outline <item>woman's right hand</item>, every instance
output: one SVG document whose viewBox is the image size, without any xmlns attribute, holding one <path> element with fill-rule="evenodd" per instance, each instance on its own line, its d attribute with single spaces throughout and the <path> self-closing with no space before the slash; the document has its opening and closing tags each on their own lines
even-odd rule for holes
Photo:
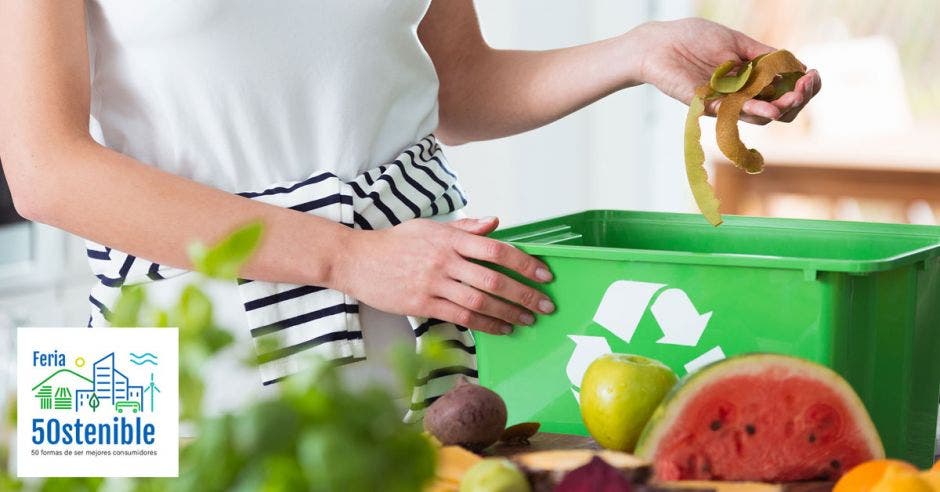
<svg viewBox="0 0 940 492">
<path fill-rule="evenodd" d="M 544 283 L 552 280 L 552 275 L 545 264 L 508 244 L 484 236 L 497 228 L 497 218 L 480 219 L 465 219 L 445 224 L 425 219 L 411 220 L 391 228 L 374 231 L 351 231 L 345 253 L 333 267 L 331 287 L 344 292 L 380 310 L 397 314 L 434 318 L 493 334 L 509 334 L 513 325 L 531 325 L 535 319 L 533 313 L 549 314 L 556 308 L 544 294 L 505 275 L 472 261 L 481 260 L 510 269 L 534 281 Z"/>
</svg>

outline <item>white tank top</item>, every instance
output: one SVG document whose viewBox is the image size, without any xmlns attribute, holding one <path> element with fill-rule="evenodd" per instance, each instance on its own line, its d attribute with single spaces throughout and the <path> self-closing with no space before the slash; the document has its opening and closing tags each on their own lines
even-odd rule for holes
<svg viewBox="0 0 940 492">
<path fill-rule="evenodd" d="M 285 0 L 260 2 L 256 0 L 86 0 L 92 87 L 91 132 L 100 144 L 164 170 L 230 192 L 260 189 L 275 182 L 299 180 L 319 171 L 329 171 L 346 179 L 389 160 L 436 128 L 438 80 L 431 61 L 417 38 L 416 29 L 431 0 Z M 406 319 L 361 306 L 368 361 L 345 367 L 347 379 L 392 381 L 382 351 L 394 340 L 407 341 L 412 333 Z M 238 358 L 251 343 L 235 285 L 209 284 L 208 289 L 216 307 L 217 323 L 233 328 L 241 347 Z M 240 403 L 246 396 L 229 393 L 234 374 L 260 381 L 258 375 L 237 371 L 238 365 L 224 360 L 207 369 L 218 384 L 207 385 L 209 405 L 224 408 Z M 148 296 L 158 304 L 174 302 L 189 275 L 147 284 Z"/>
<path fill-rule="evenodd" d="M 242 0 L 87 0 L 87 13 L 92 72 L 92 117 L 101 128 L 96 137 L 103 145 L 172 173 L 232 192 L 258 188 L 275 182 L 300 179 L 325 169 L 346 179 L 387 161 L 437 127 L 437 81 L 433 65 L 415 32 L 430 0 L 286 0 L 272 1 Z"/>
</svg>

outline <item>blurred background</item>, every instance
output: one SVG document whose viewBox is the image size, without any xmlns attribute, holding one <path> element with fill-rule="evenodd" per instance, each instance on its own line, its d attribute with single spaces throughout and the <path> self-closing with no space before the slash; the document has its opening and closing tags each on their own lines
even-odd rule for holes
<svg viewBox="0 0 940 492">
<path fill-rule="evenodd" d="M 940 40 L 933 32 L 940 23 L 940 2 L 933 0 L 903 0 L 892 2 L 859 2 L 848 0 L 690 0 L 660 1 L 584 0 L 576 2 L 476 0 L 486 39 L 497 48 L 546 49 L 582 43 L 618 34 L 649 19 L 665 20 L 697 15 L 725 23 L 776 47 L 786 47 L 822 74 L 824 90 L 795 123 L 748 128 L 741 133 L 746 143 L 763 151 L 768 169 L 763 175 L 747 176 L 733 170 L 709 147 L 709 164 L 725 213 L 934 224 L 940 220 Z M 476 216 L 498 215 L 506 225 L 589 208 L 694 211 L 684 173 L 681 138 L 686 107 L 645 86 L 619 93 L 550 126 L 515 137 L 448 149 L 451 161 L 462 176 L 471 201 L 468 212 Z M 17 219 L 4 186 L 0 188 L 0 387 L 11 387 L 13 326 L 84 325 L 87 319 L 87 292 L 91 282 L 80 240 L 62 232 Z M 713 120 L 704 121 L 704 143 L 713 142 Z"/>
</svg>

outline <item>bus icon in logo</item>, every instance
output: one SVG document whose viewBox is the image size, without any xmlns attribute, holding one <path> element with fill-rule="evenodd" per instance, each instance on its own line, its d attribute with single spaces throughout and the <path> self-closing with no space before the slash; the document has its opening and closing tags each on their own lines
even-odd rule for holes
<svg viewBox="0 0 940 492">
<path fill-rule="evenodd" d="M 124 408 L 131 408 L 133 413 L 137 413 L 140 409 L 140 403 L 136 401 L 120 401 L 115 403 L 115 408 L 118 413 L 123 413 Z"/>
</svg>

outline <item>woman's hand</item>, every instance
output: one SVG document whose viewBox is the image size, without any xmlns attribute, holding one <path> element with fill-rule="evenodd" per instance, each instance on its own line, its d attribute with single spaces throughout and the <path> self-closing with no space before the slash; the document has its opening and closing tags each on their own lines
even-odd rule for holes
<svg viewBox="0 0 940 492">
<path fill-rule="evenodd" d="M 548 282 L 553 278 L 547 267 L 540 261 L 507 244 L 484 236 L 497 228 L 497 218 L 479 219 L 466 219 L 446 224 L 424 219 L 412 220 L 392 228 L 375 231 L 351 231 L 346 253 L 334 268 L 332 287 L 349 294 L 367 304 L 381 310 L 398 314 L 435 318 L 492 334 L 509 334 L 513 325 L 531 325 L 535 319 L 533 313 L 551 313 L 556 307 L 544 294 L 504 275 L 470 260 L 481 260 L 505 267 L 537 282 Z"/>
<path fill-rule="evenodd" d="M 643 59 L 640 65 L 640 76 L 643 81 L 652 84 L 666 94 L 686 104 L 691 101 L 695 88 L 708 82 L 712 73 L 717 66 L 728 60 L 746 61 L 775 49 L 730 28 L 703 19 L 692 18 L 674 21 L 646 23 L 623 35 L 631 43 L 636 43 L 641 49 Z M 741 120 L 757 124 L 765 124 L 773 120 L 790 122 L 819 90 L 822 84 L 817 70 L 811 70 L 797 81 L 794 90 L 771 102 L 751 100 L 744 105 Z M 714 101 L 706 107 L 708 114 L 714 115 L 720 102 Z"/>
</svg>

